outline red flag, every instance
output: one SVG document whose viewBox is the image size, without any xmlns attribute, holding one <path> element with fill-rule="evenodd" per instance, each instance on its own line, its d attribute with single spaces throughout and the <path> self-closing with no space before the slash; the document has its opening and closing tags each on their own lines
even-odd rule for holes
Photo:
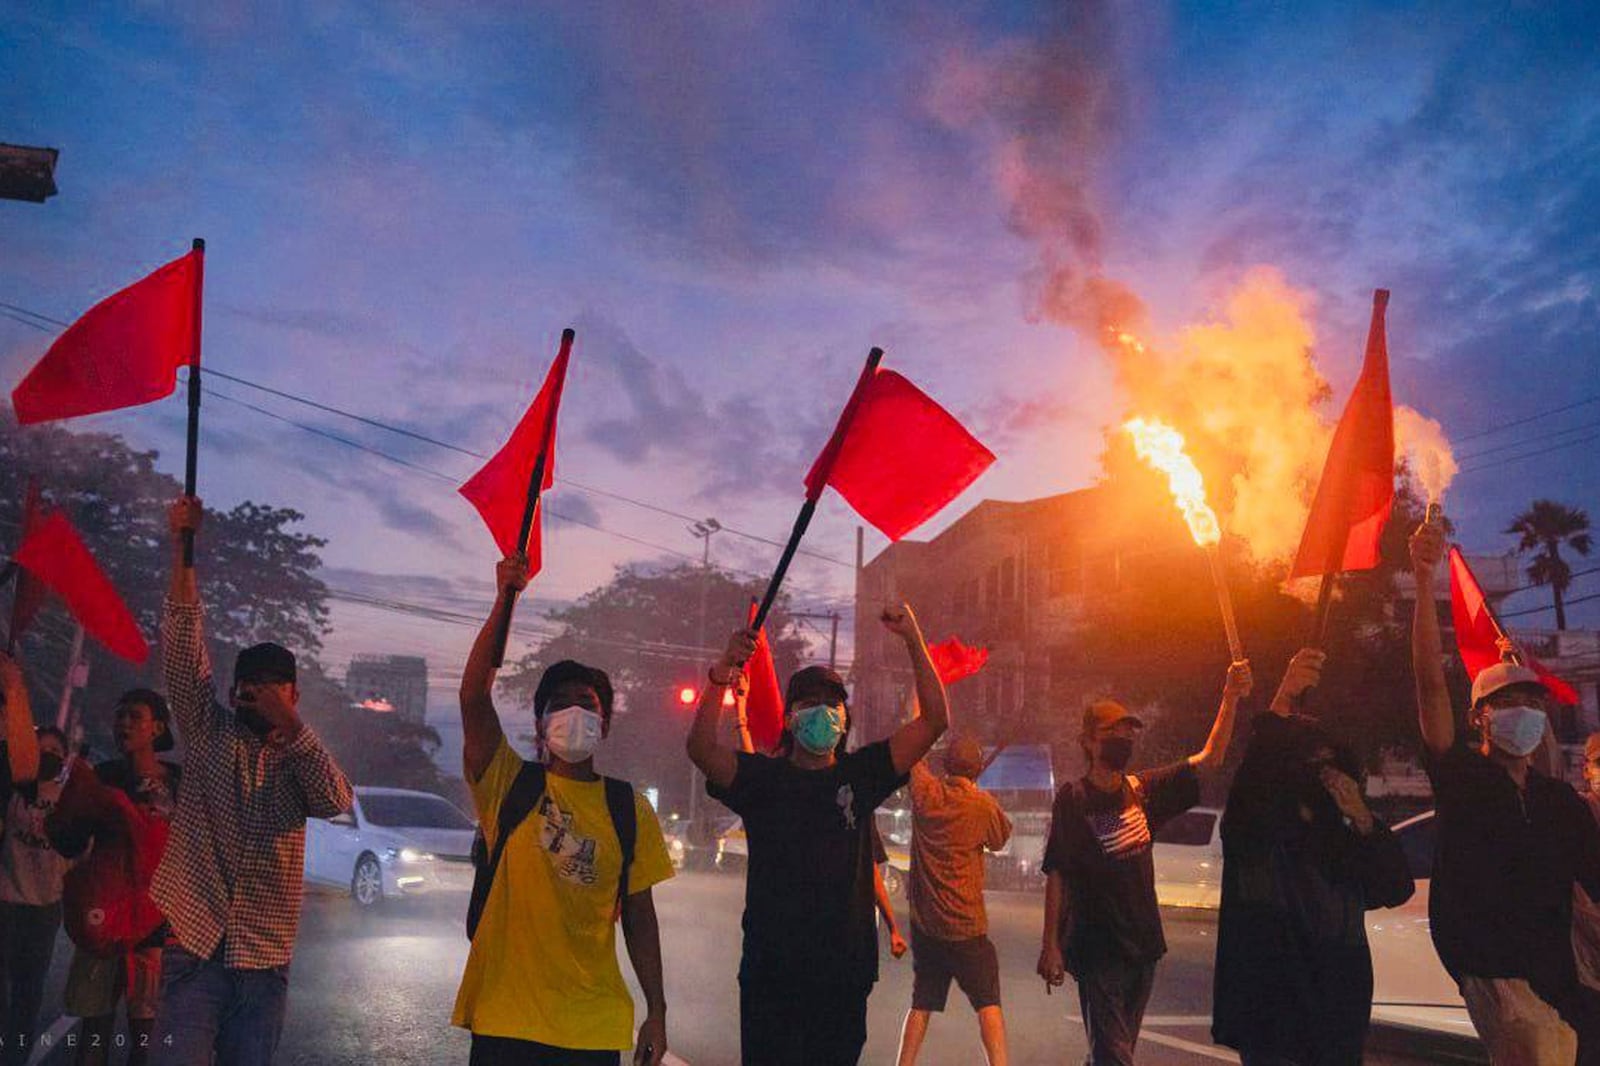
<svg viewBox="0 0 1600 1066">
<path fill-rule="evenodd" d="M 175 389 L 177 368 L 187 364 L 198 348 L 198 297 L 203 275 L 203 252 L 195 250 L 101 301 L 65 330 L 11 393 L 17 421 L 26 424 L 84 415 L 152 402 L 170 395 Z"/>
<path fill-rule="evenodd" d="M 478 510 L 504 556 L 526 549 L 529 562 L 529 577 L 537 573 L 541 565 L 541 505 L 536 511 L 526 546 L 517 544 L 534 468 L 541 452 L 546 456 L 541 491 L 550 489 L 554 482 L 556 422 L 571 349 L 570 337 L 564 336 L 558 355 L 547 374 L 544 384 L 504 446 L 458 491 Z"/>
<path fill-rule="evenodd" d="M 14 646 L 31 624 L 44 604 L 45 588 L 26 570 L 18 566 L 13 596 L 12 610 L 8 633 L 8 642 Z M 38 526 L 39 520 L 40 499 L 37 484 L 30 479 L 25 499 L 22 527 L 22 541 L 25 542 Z"/>
<path fill-rule="evenodd" d="M 744 668 L 745 677 L 749 687 L 745 701 L 746 720 L 753 744 L 758 751 L 773 751 L 777 746 L 783 729 L 784 705 L 782 689 L 778 680 L 770 645 L 764 627 L 759 631 L 755 652 Z M 753 623 L 758 604 L 752 600 L 749 621 Z"/>
<path fill-rule="evenodd" d="M 828 484 L 834 486 L 863 518 L 893 540 L 899 540 L 941 510 L 994 462 L 995 456 L 942 407 L 895 371 L 872 369 L 862 375 L 830 439 L 806 477 L 807 498 L 815 502 Z"/>
<path fill-rule="evenodd" d="M 1453 624 L 1459 652 L 1471 681 L 1475 679 L 1482 670 L 1502 660 L 1500 640 L 1505 633 L 1459 548 L 1451 547 L 1449 554 Z M 1563 705 L 1576 706 L 1581 702 L 1578 692 L 1532 656 L 1520 654 L 1521 662 L 1536 673 L 1554 699 Z"/>
<path fill-rule="evenodd" d="M 989 655 L 987 648 L 965 646 L 957 637 L 953 637 L 929 647 L 929 654 L 940 680 L 947 685 L 977 673 L 987 662 Z"/>
<path fill-rule="evenodd" d="M 1385 311 L 1389 292 L 1376 289 L 1363 369 L 1337 427 L 1290 577 L 1307 577 L 1333 572 L 1371 569 L 1379 563 L 1379 541 L 1392 507 L 1394 488 L 1394 435 L 1385 332 Z"/>
<path fill-rule="evenodd" d="M 41 516 L 14 556 L 16 563 L 61 597 L 71 612 L 88 632 L 115 654 L 134 663 L 142 663 L 148 658 L 149 648 L 129 610 L 67 518 L 60 511 L 52 511 Z"/>
</svg>

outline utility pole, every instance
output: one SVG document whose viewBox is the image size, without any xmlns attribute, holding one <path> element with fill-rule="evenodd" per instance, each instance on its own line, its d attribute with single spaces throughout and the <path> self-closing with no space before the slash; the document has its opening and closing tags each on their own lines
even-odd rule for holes
<svg viewBox="0 0 1600 1066">
<path fill-rule="evenodd" d="M 712 537 L 723 528 L 714 517 L 708 517 L 689 526 L 690 534 L 703 541 L 701 584 L 696 647 L 703 650 L 706 646 L 706 635 L 709 587 L 711 575 L 710 550 Z M 690 838 L 691 844 L 698 844 L 709 835 L 702 832 L 702 806 L 699 799 L 703 778 L 691 761 L 689 806 Z M 700 682 L 702 686 L 708 683 L 703 676 Z M 700 670 L 703 664 L 695 664 L 696 671 Z"/>
</svg>

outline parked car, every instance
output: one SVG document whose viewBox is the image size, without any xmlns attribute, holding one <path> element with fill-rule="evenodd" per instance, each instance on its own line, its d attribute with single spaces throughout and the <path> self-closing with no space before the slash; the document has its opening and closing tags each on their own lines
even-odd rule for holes
<svg viewBox="0 0 1600 1066">
<path fill-rule="evenodd" d="M 402 789 L 357 786 L 351 809 L 331 819 L 308 819 L 304 877 L 307 884 L 346 889 L 359 906 L 370 907 L 390 899 L 423 892 L 470 888 L 472 873 L 470 854 L 476 823 L 451 802 L 436 794 Z"/>
<path fill-rule="evenodd" d="M 1215 910 L 1220 907 L 1222 852 L 1220 833 L 1221 812 L 1215 808 L 1195 807 L 1166 822 L 1153 838 L 1152 854 L 1158 903 L 1163 906 Z"/>
<path fill-rule="evenodd" d="M 1379 1023 L 1476 1041 L 1476 1035 L 1457 985 L 1443 968 L 1432 943 L 1428 918 L 1429 894 L 1436 835 L 1433 810 L 1398 823 L 1393 830 L 1405 852 L 1415 884 L 1415 895 L 1398 909 L 1369 911 L 1365 918 L 1374 967 L 1374 998 L 1373 1021 Z"/>
</svg>

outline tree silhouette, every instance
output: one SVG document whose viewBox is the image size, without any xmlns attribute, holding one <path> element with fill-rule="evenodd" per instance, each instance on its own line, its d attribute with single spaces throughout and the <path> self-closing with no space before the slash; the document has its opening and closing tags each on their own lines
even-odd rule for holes
<svg viewBox="0 0 1600 1066">
<path fill-rule="evenodd" d="M 1572 579 L 1571 568 L 1561 554 L 1561 549 L 1566 546 L 1581 556 L 1588 556 L 1593 544 L 1589 517 L 1584 510 L 1546 499 L 1538 499 L 1510 523 L 1504 532 L 1520 536 L 1517 552 L 1524 553 L 1538 549 L 1526 571 L 1528 578 L 1538 586 L 1548 585 L 1552 588 L 1557 630 L 1567 629 L 1564 597 Z"/>
</svg>

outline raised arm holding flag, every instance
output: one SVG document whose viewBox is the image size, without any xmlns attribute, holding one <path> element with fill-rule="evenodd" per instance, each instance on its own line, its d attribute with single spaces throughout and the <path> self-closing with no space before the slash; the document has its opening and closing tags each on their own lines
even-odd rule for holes
<svg viewBox="0 0 1600 1066">
<path fill-rule="evenodd" d="M 563 331 L 559 351 L 540 390 L 505 444 L 459 491 L 477 509 L 505 557 L 527 556 L 527 576 L 531 578 L 542 567 L 541 539 L 536 521 L 543 491 L 553 486 L 557 417 L 575 333 L 571 328 Z M 492 664 L 498 669 L 503 663 L 517 591 L 509 586 L 505 592 L 505 610 L 500 613 Z"/>
</svg>

